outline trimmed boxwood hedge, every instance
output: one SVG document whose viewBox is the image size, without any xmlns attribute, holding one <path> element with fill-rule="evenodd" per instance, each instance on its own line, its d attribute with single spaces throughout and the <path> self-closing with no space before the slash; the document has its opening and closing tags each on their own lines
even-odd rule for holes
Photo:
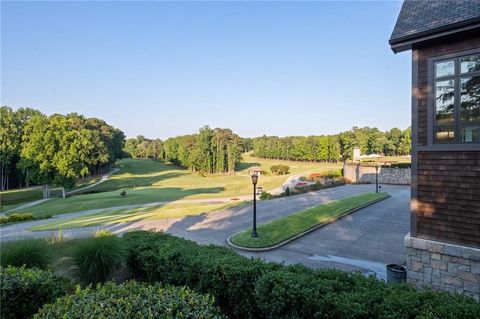
<svg viewBox="0 0 480 319">
<path fill-rule="evenodd" d="M 372 277 L 366 277 L 361 274 L 343 272 L 335 270 L 315 270 L 302 266 L 284 266 L 243 257 L 229 249 L 216 246 L 201 246 L 193 242 L 166 234 L 143 231 L 135 231 L 124 235 L 128 248 L 128 263 L 131 271 L 140 279 L 152 282 L 160 282 L 177 285 L 185 285 L 198 291 L 212 294 L 223 311 L 232 318 L 419 318 L 433 318 L 480 318 L 480 304 L 471 299 L 457 295 L 429 291 L 419 292 L 406 285 L 388 285 Z"/>
<path fill-rule="evenodd" d="M 99 284 L 94 291 L 90 288 L 79 290 L 74 294 L 58 299 L 55 303 L 46 305 L 33 317 L 37 319 L 62 318 L 76 319 L 91 318 L 102 318 L 106 319 L 113 318 L 145 319 L 156 318 L 168 319 L 179 318 L 205 319 L 210 318 L 223 318 L 221 312 L 214 304 L 214 300 L 211 296 L 199 294 L 184 287 L 163 287 L 159 285 L 148 285 L 132 281 L 124 284 L 118 284 L 108 283 L 104 285 Z"/>
<path fill-rule="evenodd" d="M 218 304 L 227 315 L 239 318 L 255 317 L 257 310 L 255 300 L 255 283 L 260 276 L 281 267 L 280 265 L 264 263 L 258 260 L 250 260 L 239 255 L 231 250 L 216 246 L 200 246 L 193 242 L 165 234 L 145 231 L 134 231 L 124 235 L 123 239 L 127 241 L 128 253 L 127 259 L 130 270 L 137 278 L 151 282 L 160 282 L 173 285 L 188 286 L 200 292 L 210 293 L 214 296 Z"/>
<path fill-rule="evenodd" d="M 69 280 L 55 276 L 53 273 L 33 268 L 0 267 L 0 290 L 1 318 L 29 318 L 35 313 L 45 304 L 53 302 L 58 298 L 74 291 L 74 286 Z"/>
</svg>

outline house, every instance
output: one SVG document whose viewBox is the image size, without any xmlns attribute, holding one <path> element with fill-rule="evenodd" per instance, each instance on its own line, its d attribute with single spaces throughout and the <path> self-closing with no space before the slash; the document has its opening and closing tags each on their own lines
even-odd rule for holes
<svg viewBox="0 0 480 319">
<path fill-rule="evenodd" d="M 412 51 L 412 162 L 411 217 L 410 234 L 405 237 L 407 256 L 407 281 L 419 288 L 430 287 L 465 294 L 480 300 L 480 4 L 479 0 L 421 1 L 405 0 L 389 42 L 394 53 Z"/>
</svg>

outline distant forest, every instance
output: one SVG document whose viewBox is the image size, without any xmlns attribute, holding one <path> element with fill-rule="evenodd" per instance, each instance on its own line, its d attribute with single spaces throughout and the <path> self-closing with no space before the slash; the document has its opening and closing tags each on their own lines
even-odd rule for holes
<svg viewBox="0 0 480 319">
<path fill-rule="evenodd" d="M 58 114 L 47 116 L 32 108 L 20 108 L 15 110 L 3 105 L 0 110 L 0 148 L 1 190 L 31 185 L 44 185 L 44 196 L 48 197 L 48 184 L 54 184 L 67 189 L 72 188 L 78 178 L 102 173 L 122 157 L 148 158 L 170 162 L 202 174 L 223 173 L 234 173 L 241 161 L 243 152 L 252 151 L 255 157 L 301 161 L 326 162 L 334 162 L 351 159 L 354 147 L 359 147 L 363 154 L 406 155 L 410 154 L 410 128 L 403 130 L 396 128 L 383 132 L 375 128 L 366 127 L 362 128 L 355 127 L 348 131 L 333 135 L 276 137 L 277 136 L 264 136 L 253 138 L 242 138 L 227 128 L 212 128 L 205 126 L 195 134 L 172 137 L 163 141 L 159 139 L 149 139 L 142 136 L 126 139 L 122 131 L 97 118 L 87 118 L 76 113 L 64 115 Z"/>
<path fill-rule="evenodd" d="M 248 148 L 253 149 L 254 156 L 263 158 L 278 159 L 301 161 L 326 162 L 335 162 L 341 160 L 348 160 L 352 158 L 354 147 L 359 147 L 363 154 L 381 154 L 389 156 L 409 155 L 411 148 L 411 132 L 410 127 L 403 131 L 397 128 L 384 132 L 374 128 L 365 127 L 363 128 L 354 127 L 351 130 L 334 135 L 277 137 L 275 136 L 263 136 L 244 141 Z"/>
<path fill-rule="evenodd" d="M 390 156 L 409 155 L 411 144 L 411 133 L 410 128 L 403 130 L 396 128 L 383 132 L 375 128 L 366 127 L 362 128 L 355 127 L 348 131 L 334 135 L 278 137 L 274 136 L 264 136 L 253 138 L 241 138 L 228 129 L 211 129 L 207 126 L 200 130 L 198 134 L 181 136 L 167 139 L 163 142 L 159 139 L 150 140 L 142 136 L 128 139 L 125 145 L 125 153 L 134 158 L 151 158 L 172 162 L 195 171 L 209 173 L 220 173 L 233 172 L 241 159 L 241 153 L 252 150 L 254 156 L 263 158 L 302 161 L 323 162 L 334 162 L 352 159 L 354 147 L 359 147 L 363 154 L 382 154 Z"/>
</svg>

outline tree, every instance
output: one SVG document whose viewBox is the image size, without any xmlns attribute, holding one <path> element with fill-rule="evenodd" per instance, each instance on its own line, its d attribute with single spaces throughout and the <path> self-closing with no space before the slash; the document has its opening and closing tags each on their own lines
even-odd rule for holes
<svg viewBox="0 0 480 319">
<path fill-rule="evenodd" d="M 98 173 L 107 165 L 111 165 L 121 154 L 124 142 L 123 132 L 110 126 L 100 119 L 86 119 L 81 115 L 73 113 L 66 115 L 55 114 L 49 117 L 37 113 L 29 118 L 24 126 L 21 144 L 20 161 L 19 165 L 25 174 L 27 181 L 44 185 L 44 198 L 49 197 L 49 184 L 54 183 L 62 188 L 63 197 L 67 196 L 65 190 L 73 187 L 77 178 L 82 177 L 91 172 Z"/>
</svg>

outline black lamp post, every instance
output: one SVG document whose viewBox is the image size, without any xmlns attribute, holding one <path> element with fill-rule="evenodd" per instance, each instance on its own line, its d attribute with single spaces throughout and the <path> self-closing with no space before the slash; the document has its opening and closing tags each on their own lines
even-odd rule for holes
<svg viewBox="0 0 480 319">
<path fill-rule="evenodd" d="M 253 186 L 253 221 L 252 238 L 254 238 L 258 237 L 257 233 L 256 224 L 256 187 L 258 180 L 258 176 L 256 172 L 253 172 L 251 175 L 252 182 Z"/>
</svg>

